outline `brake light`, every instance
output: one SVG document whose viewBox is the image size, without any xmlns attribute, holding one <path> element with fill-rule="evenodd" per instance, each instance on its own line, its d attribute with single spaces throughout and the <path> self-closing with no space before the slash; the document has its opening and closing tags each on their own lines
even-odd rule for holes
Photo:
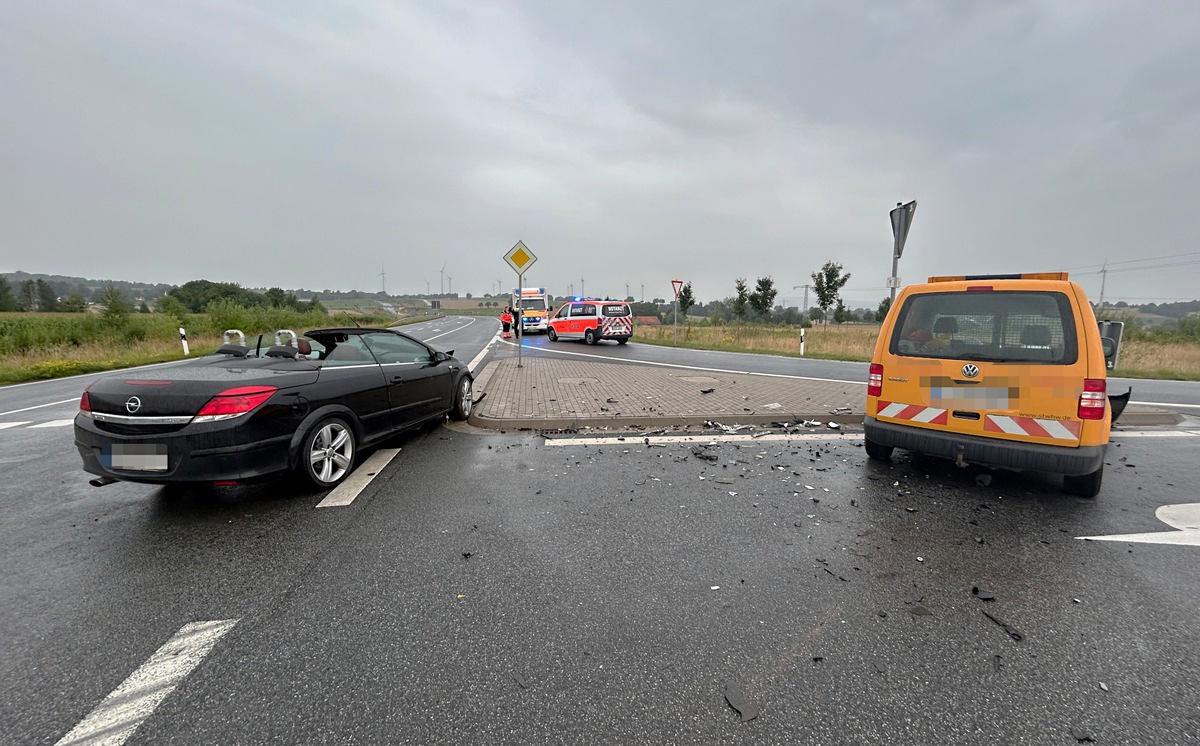
<svg viewBox="0 0 1200 746">
<path fill-rule="evenodd" d="M 1084 379 L 1084 389 L 1080 396 L 1078 406 L 1078 418 L 1085 420 L 1099 420 L 1104 418 L 1107 401 L 1105 379 Z"/>
<path fill-rule="evenodd" d="M 994 288 L 991 286 L 968 286 L 966 289 L 967 292 L 991 292 Z"/>
<path fill-rule="evenodd" d="M 204 405 L 194 418 L 192 422 L 209 422 L 230 419 L 244 415 L 254 410 L 270 398 L 278 389 L 272 386 L 250 386 L 229 389 L 215 396 Z"/>
<path fill-rule="evenodd" d="M 878 397 L 882 395 L 883 369 L 882 364 L 876 363 L 871 363 L 869 370 L 868 388 L 867 390 L 868 396 Z"/>
<path fill-rule="evenodd" d="M 80 412 L 87 416 L 91 417 L 92 409 L 90 403 L 89 395 L 86 388 L 81 397 L 79 405 Z"/>
</svg>

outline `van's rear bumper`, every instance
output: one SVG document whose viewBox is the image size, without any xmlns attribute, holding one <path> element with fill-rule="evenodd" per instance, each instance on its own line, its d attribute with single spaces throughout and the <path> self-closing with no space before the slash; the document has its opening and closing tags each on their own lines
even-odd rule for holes
<svg viewBox="0 0 1200 746">
<path fill-rule="evenodd" d="M 1102 467 L 1107 445 L 1071 447 L 1016 442 L 1002 439 L 943 432 L 880 421 L 868 415 L 864 420 L 865 435 L 870 440 L 878 444 L 955 460 L 960 453 L 966 462 L 1013 469 L 1047 472 L 1076 476 L 1091 473 Z"/>
</svg>

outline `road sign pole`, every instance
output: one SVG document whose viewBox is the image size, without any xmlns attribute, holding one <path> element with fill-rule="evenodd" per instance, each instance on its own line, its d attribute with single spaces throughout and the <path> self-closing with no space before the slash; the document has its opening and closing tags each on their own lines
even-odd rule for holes
<svg viewBox="0 0 1200 746">
<path fill-rule="evenodd" d="M 522 352 L 524 335 L 521 331 L 517 331 L 518 359 L 518 368 L 523 367 L 522 360 Z M 514 329 L 520 330 L 523 323 L 523 310 L 514 309 Z M 520 289 L 524 287 L 523 278 L 523 273 L 518 273 L 518 293 L 520 293 Z M 520 296 L 518 296 L 518 307 L 520 304 Z"/>
<path fill-rule="evenodd" d="M 889 214 L 894 236 L 893 260 L 891 276 L 888 283 L 891 289 L 890 303 L 894 303 L 899 282 L 897 277 L 898 271 L 898 260 L 902 254 L 916 208 L 917 203 L 915 200 L 908 203 L 898 203 Z"/>
<path fill-rule="evenodd" d="M 888 283 L 891 285 L 890 303 L 894 303 L 897 290 L 895 279 L 896 280 L 898 269 L 898 262 L 899 256 L 893 252 L 893 259 L 891 273 L 892 282 Z"/>
<path fill-rule="evenodd" d="M 674 304 L 675 305 L 673 317 L 674 317 L 674 346 L 677 346 L 678 340 L 678 296 L 676 296 Z"/>
</svg>

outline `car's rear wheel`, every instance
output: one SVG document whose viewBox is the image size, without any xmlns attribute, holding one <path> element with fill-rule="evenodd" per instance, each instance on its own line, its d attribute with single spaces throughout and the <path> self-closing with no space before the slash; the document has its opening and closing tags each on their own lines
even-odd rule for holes
<svg viewBox="0 0 1200 746">
<path fill-rule="evenodd" d="M 331 488 L 342 482 L 349 474 L 353 466 L 355 454 L 355 437 L 351 426 L 340 417 L 329 417 L 322 420 L 310 430 L 304 441 L 299 467 L 308 481 L 318 488 L 325 489 Z"/>
<path fill-rule="evenodd" d="M 595 329 L 590 328 L 585 331 L 584 340 L 586 344 L 590 345 L 594 345 L 597 343 L 598 339 Z"/>
<path fill-rule="evenodd" d="M 455 420 L 462 421 L 467 420 L 471 414 L 473 403 L 473 385 L 470 377 L 464 375 L 459 382 L 456 388 L 453 406 L 450 412 L 450 417 Z"/>
<path fill-rule="evenodd" d="M 1099 468 L 1090 474 L 1074 476 L 1064 476 L 1063 485 L 1066 492 L 1073 495 L 1086 498 L 1095 498 L 1101 489 L 1103 473 L 1103 465 Z"/>
<path fill-rule="evenodd" d="M 864 448 L 869 458 L 880 461 L 889 461 L 895 448 L 891 446 L 886 446 L 864 437 Z"/>
<path fill-rule="evenodd" d="M 547 328 L 547 334 L 550 341 L 553 342 L 557 341 L 558 337 L 556 331 L 552 328 Z"/>
</svg>

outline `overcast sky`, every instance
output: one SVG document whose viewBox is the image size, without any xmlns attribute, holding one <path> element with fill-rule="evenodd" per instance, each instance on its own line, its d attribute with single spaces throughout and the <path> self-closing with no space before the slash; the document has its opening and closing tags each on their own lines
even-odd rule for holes
<svg viewBox="0 0 1200 746">
<path fill-rule="evenodd" d="M 490 292 L 516 284 L 501 256 L 520 238 L 538 257 L 525 284 L 597 294 L 668 297 L 672 278 L 691 281 L 701 302 L 731 295 L 736 277 L 772 276 L 787 297 L 828 259 L 852 273 L 846 305 L 874 307 L 885 295 L 893 242 L 887 211 L 903 200 L 919 204 L 899 273 L 905 284 L 930 275 L 1068 269 L 1098 301 L 1102 263 L 1110 262 L 1104 299 L 1137 302 L 1200 298 L 1200 4 L 1193 1 L 699 2 L 475 2 L 56 2 L 6 2 L 0 31 L 0 269 L 175 284 L 201 278 L 259 286 L 380 290 L 383 267 L 388 292 Z"/>
</svg>

